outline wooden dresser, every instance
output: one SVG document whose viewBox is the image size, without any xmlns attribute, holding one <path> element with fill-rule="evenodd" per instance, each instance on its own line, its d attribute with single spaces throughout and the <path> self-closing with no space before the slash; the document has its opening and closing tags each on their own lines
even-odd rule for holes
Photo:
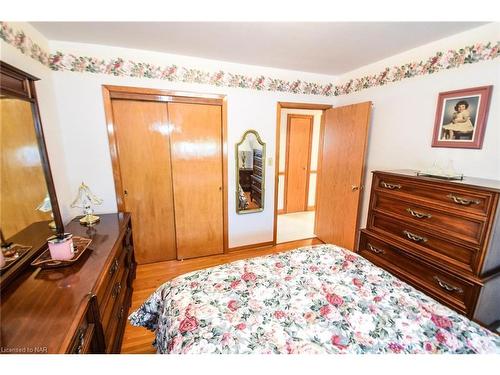
<svg viewBox="0 0 500 375">
<path fill-rule="evenodd" d="M 31 267 L 14 280 L 2 293 L 0 306 L 1 324 L 0 353 L 119 353 L 132 293 L 132 282 L 135 277 L 135 265 L 131 222 L 129 213 L 101 214 L 101 221 L 91 229 L 80 225 L 76 219 L 67 225 L 65 230 L 73 235 L 92 238 L 90 248 L 77 263 L 71 266 L 45 270 Z"/>
<path fill-rule="evenodd" d="M 500 191 L 500 181 L 464 177 L 463 181 L 451 181 L 427 177 L 417 176 L 416 171 L 405 171 L 386 172 L 374 171 L 373 176 L 370 203 L 366 229 L 362 229 L 358 249 L 361 255 L 444 304 L 469 317 L 487 325 L 500 319 L 500 224 L 498 218 L 498 206 Z"/>
<path fill-rule="evenodd" d="M 256 202 L 260 206 L 262 203 L 262 170 L 263 166 L 262 155 L 262 150 L 254 149 L 253 152 L 253 173 L 251 176 L 251 200 Z"/>
</svg>

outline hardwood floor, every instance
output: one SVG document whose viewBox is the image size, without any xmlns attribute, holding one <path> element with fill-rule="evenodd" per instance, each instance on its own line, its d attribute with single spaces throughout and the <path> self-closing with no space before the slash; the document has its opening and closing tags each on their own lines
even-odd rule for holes
<svg viewBox="0 0 500 375">
<path fill-rule="evenodd" d="M 274 246 L 262 247 L 236 251 L 225 254 L 192 259 L 181 261 L 177 260 L 138 265 L 133 286 L 132 304 L 129 313 L 136 309 L 163 283 L 185 273 L 226 263 L 242 259 L 249 258 L 281 252 L 291 250 L 301 246 L 305 246 L 317 244 L 322 244 L 320 240 L 315 238 L 303 240 L 283 243 Z M 155 334 L 141 327 L 134 327 L 127 322 L 122 345 L 121 352 L 125 354 L 152 353 L 156 353 L 152 344 Z"/>
</svg>

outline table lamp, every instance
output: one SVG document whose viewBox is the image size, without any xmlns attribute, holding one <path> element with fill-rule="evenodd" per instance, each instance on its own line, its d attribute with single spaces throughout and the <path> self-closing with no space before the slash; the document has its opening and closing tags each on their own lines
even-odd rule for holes
<svg viewBox="0 0 500 375">
<path fill-rule="evenodd" d="M 84 216 L 79 220 L 80 224 L 90 226 L 96 223 L 100 220 L 99 216 L 93 215 L 94 211 L 91 205 L 102 205 L 103 200 L 99 198 L 91 191 L 89 187 L 82 182 L 79 188 L 77 196 L 70 206 L 73 208 L 77 207 L 83 209 Z"/>
</svg>

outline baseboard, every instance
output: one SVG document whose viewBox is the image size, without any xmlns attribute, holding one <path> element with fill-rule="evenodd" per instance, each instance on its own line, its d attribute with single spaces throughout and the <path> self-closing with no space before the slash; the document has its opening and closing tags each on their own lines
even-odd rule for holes
<svg viewBox="0 0 500 375">
<path fill-rule="evenodd" d="M 315 211 L 315 206 L 308 206 L 307 209 L 307 211 Z"/>
<path fill-rule="evenodd" d="M 287 212 L 283 209 L 279 209 L 277 212 L 278 215 L 284 214 Z"/>
<path fill-rule="evenodd" d="M 246 245 L 236 247 L 228 248 L 227 252 L 231 252 L 238 251 L 252 249 L 256 249 L 273 246 L 273 241 L 266 241 L 268 242 L 264 242 Z"/>
</svg>

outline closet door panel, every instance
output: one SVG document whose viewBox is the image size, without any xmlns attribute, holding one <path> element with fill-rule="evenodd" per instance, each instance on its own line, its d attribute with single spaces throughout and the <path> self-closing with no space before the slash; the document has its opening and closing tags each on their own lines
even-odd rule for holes
<svg viewBox="0 0 500 375">
<path fill-rule="evenodd" d="M 175 227 L 171 171 L 170 148 L 168 134 L 167 108 L 165 103 L 145 101 L 125 100 L 113 100 L 112 103 L 115 126 L 121 177 L 122 181 L 125 210 L 131 212 L 132 222 L 134 230 L 134 244 L 136 260 L 140 264 L 176 259 Z"/>
<path fill-rule="evenodd" d="M 171 143 L 172 169 L 176 226 L 177 258 L 183 259 L 223 253 L 223 199 L 222 188 L 223 184 L 222 131 L 222 114 L 220 106 L 212 105 L 180 103 L 168 103 L 168 112 L 171 129 L 170 139 Z"/>
</svg>

